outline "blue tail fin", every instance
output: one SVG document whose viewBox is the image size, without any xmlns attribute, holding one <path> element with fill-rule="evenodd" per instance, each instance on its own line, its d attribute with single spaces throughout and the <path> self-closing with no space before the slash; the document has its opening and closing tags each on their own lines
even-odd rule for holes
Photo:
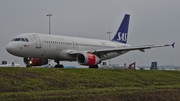
<svg viewBox="0 0 180 101">
<path fill-rule="evenodd" d="M 116 34 L 112 40 L 113 41 L 115 41 L 126 44 L 127 42 L 128 33 L 128 29 L 129 23 L 130 15 L 126 14 L 125 15 L 121 24 Z"/>
</svg>

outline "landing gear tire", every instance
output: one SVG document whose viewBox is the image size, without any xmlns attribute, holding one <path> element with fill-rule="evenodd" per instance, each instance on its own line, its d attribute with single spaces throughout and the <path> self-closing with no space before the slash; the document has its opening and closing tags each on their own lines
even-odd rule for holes
<svg viewBox="0 0 180 101">
<path fill-rule="evenodd" d="M 61 64 L 59 65 L 55 65 L 55 68 L 63 68 L 65 67 Z"/>
<path fill-rule="evenodd" d="M 89 66 L 89 68 L 98 68 L 98 65 L 92 65 L 94 66 Z"/>
<path fill-rule="evenodd" d="M 56 67 L 54 68 L 63 68 L 65 67 L 61 64 L 59 64 L 60 61 L 59 60 L 55 60 L 55 62 L 58 64 L 54 66 Z"/>
<path fill-rule="evenodd" d="M 31 67 L 31 65 L 26 65 L 26 67 Z"/>
</svg>

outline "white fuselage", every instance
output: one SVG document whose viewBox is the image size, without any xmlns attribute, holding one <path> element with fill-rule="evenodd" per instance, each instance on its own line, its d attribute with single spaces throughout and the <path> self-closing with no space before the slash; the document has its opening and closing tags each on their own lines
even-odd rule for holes
<svg viewBox="0 0 180 101">
<path fill-rule="evenodd" d="M 52 35 L 46 34 L 28 33 L 24 33 L 26 34 L 21 34 L 15 37 L 14 39 L 19 38 L 26 38 L 30 41 L 29 42 L 19 41 L 13 41 L 8 44 L 6 49 L 7 49 L 8 52 L 16 56 L 23 57 L 27 57 L 25 58 L 31 57 L 49 59 L 51 59 L 63 61 L 76 61 L 76 57 L 69 55 L 69 52 L 74 51 L 80 51 L 84 52 L 93 50 L 102 49 L 116 48 L 129 46 L 130 45 L 120 43 L 118 42 L 104 40 L 92 39 L 86 38 L 72 37 L 68 36 Z M 102 57 L 101 60 L 104 60 L 113 58 L 117 56 L 122 55 L 122 53 L 120 54 L 117 52 L 111 52 Z M 123 52 L 126 53 L 126 52 L 127 51 Z"/>
</svg>

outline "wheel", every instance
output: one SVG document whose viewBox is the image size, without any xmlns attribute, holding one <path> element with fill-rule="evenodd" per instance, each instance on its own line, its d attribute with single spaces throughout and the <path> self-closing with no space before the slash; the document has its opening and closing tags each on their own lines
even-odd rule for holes
<svg viewBox="0 0 180 101">
<path fill-rule="evenodd" d="M 59 66 L 60 68 L 64 68 L 64 67 L 61 63 Z"/>
<path fill-rule="evenodd" d="M 58 64 L 54 66 L 56 67 L 54 68 L 63 68 L 65 67 L 61 64 L 58 63 L 61 61 L 57 60 L 53 60 Z"/>
<path fill-rule="evenodd" d="M 26 67 L 31 67 L 31 65 L 26 65 Z"/>
<path fill-rule="evenodd" d="M 63 68 L 65 67 L 61 64 L 59 65 L 55 65 L 55 68 Z"/>
<path fill-rule="evenodd" d="M 58 65 L 55 65 L 55 68 L 58 68 Z"/>
<path fill-rule="evenodd" d="M 98 65 L 92 65 L 94 66 L 89 66 L 89 68 L 98 68 Z"/>
</svg>

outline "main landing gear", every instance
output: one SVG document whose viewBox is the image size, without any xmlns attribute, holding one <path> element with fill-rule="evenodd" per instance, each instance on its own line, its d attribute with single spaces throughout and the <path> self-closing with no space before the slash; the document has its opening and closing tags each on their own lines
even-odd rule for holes
<svg viewBox="0 0 180 101">
<path fill-rule="evenodd" d="M 98 65 L 92 65 L 94 66 L 89 66 L 89 68 L 98 68 Z"/>
<path fill-rule="evenodd" d="M 54 66 L 56 67 L 54 68 L 63 68 L 65 67 L 61 64 L 59 64 L 60 61 L 59 60 L 55 60 L 55 62 L 58 64 Z"/>
</svg>

